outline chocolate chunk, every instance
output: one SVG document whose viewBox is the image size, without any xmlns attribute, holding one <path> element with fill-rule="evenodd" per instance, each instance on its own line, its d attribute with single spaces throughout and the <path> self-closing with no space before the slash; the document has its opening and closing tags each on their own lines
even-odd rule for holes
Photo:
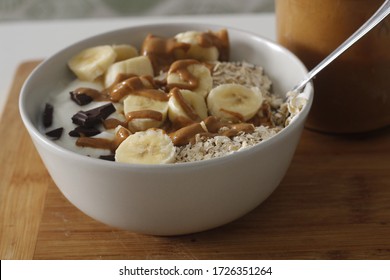
<svg viewBox="0 0 390 280">
<path fill-rule="evenodd" d="M 48 137 L 52 138 L 52 140 L 58 140 L 62 135 L 63 131 L 63 127 L 59 127 L 61 128 L 57 128 L 52 130 L 45 133 Z"/>
<path fill-rule="evenodd" d="M 99 107 L 86 111 L 80 111 L 76 113 L 76 114 L 72 116 L 72 120 L 75 124 L 86 127 L 92 127 L 97 124 L 100 123 L 116 110 L 112 103 L 108 103 L 110 104 L 103 105 Z"/>
<path fill-rule="evenodd" d="M 99 158 L 100 159 L 111 161 L 115 161 L 115 155 L 113 154 L 109 154 L 111 155 L 100 155 Z"/>
<path fill-rule="evenodd" d="M 91 103 L 93 99 L 92 97 L 84 93 L 79 92 L 75 91 L 71 91 L 70 93 L 71 99 L 79 105 L 81 106 Z"/>
<path fill-rule="evenodd" d="M 45 128 L 46 128 L 52 125 L 53 117 L 53 113 L 54 109 L 52 105 L 46 102 L 43 114 L 43 124 Z"/>
<path fill-rule="evenodd" d="M 73 130 L 69 132 L 69 136 L 74 137 L 80 137 L 84 136 L 85 137 L 90 137 L 99 134 L 101 131 L 94 127 L 90 127 L 78 126 Z"/>
</svg>

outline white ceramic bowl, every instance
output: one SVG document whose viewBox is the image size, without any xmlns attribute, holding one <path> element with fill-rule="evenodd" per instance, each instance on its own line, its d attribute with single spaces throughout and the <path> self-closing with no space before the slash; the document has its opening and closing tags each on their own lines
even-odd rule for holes
<svg viewBox="0 0 390 280">
<path fill-rule="evenodd" d="M 111 226 L 142 233 L 158 235 L 174 235 L 192 233 L 217 227 L 232 221 L 251 211 L 268 197 L 276 188 L 285 174 L 300 138 L 301 132 L 313 98 L 312 85 L 307 86 L 303 95 L 308 99 L 308 103 L 290 125 L 274 137 L 246 150 L 225 157 L 199 162 L 170 165 L 130 165 L 90 158 L 64 149 L 40 133 L 37 127 L 40 119 L 42 105 L 50 94 L 61 91 L 74 77 L 67 68 L 66 64 L 68 59 L 84 48 L 101 44 L 129 43 L 139 46 L 148 33 L 164 36 L 172 36 L 180 32 L 192 30 L 220 30 L 221 26 L 201 24 L 174 24 L 146 25 L 131 27 L 92 37 L 65 48 L 46 60 L 37 67 L 29 77 L 22 88 L 20 99 L 20 110 L 23 121 L 43 161 L 55 183 L 67 199 L 83 212 L 95 219 Z M 274 83 L 274 92 L 285 93 L 304 77 L 307 72 L 305 67 L 292 53 L 280 46 L 256 35 L 244 31 L 228 28 L 231 45 L 231 61 L 245 60 L 262 66 Z"/>
</svg>

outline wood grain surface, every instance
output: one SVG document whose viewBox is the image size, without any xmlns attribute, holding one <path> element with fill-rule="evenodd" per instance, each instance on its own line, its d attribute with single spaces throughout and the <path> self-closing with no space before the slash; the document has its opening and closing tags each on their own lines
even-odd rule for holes
<svg viewBox="0 0 390 280">
<path fill-rule="evenodd" d="M 68 202 L 59 191 L 49 176 L 20 120 L 18 109 L 18 96 L 22 83 L 38 62 L 25 62 L 18 68 L 0 125 L 0 259 L 7 259 L 390 259 L 390 127 L 372 133 L 349 136 L 330 135 L 304 130 L 301 141 L 285 178 L 270 198 L 252 212 L 234 222 L 220 228 L 200 233 L 175 237 L 162 237 L 143 235 L 111 228 L 89 218 Z"/>
</svg>

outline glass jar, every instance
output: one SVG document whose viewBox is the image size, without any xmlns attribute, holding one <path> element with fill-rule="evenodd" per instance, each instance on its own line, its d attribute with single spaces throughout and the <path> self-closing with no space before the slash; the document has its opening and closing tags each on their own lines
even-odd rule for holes
<svg viewBox="0 0 390 280">
<path fill-rule="evenodd" d="M 314 98 L 313 105 L 306 124 L 307 127 L 325 132 L 344 133 L 365 132 L 390 125 L 390 15 L 388 17 L 317 75 L 314 81 Z M 382 4 L 384 0 L 276 0 L 277 32 L 278 41 L 297 55 L 305 64 L 309 70 L 313 68 L 359 28 Z"/>
</svg>

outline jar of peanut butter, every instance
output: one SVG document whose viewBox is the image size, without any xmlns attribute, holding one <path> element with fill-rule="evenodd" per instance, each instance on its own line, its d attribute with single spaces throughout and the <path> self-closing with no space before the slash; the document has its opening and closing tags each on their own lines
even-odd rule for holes
<svg viewBox="0 0 390 280">
<path fill-rule="evenodd" d="M 390 125 L 390 15 L 377 26 L 323 70 L 317 76 L 313 81 L 314 85 L 314 99 L 312 108 L 307 121 L 307 127 L 324 132 L 345 133 L 365 132 Z M 384 0 L 276 0 L 277 32 L 278 41 L 298 56 L 305 64 L 309 70 L 313 68 L 359 28 L 382 4 Z"/>
</svg>

